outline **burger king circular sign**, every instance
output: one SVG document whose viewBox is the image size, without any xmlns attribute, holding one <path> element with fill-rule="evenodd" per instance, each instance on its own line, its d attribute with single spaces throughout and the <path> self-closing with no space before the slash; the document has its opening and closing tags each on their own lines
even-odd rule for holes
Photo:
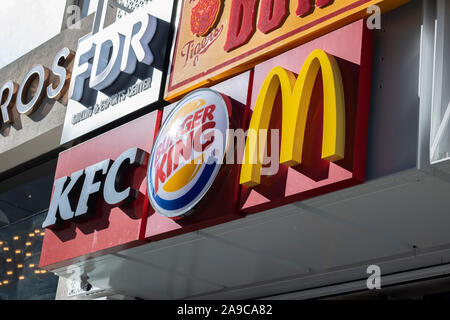
<svg viewBox="0 0 450 320">
<path fill-rule="evenodd" d="M 201 89 L 191 93 L 178 102 L 161 127 L 155 142 L 149 161 L 147 177 L 147 183 L 149 199 L 154 209 L 161 214 L 173 219 L 181 218 L 191 213 L 193 209 L 208 191 L 215 179 L 222 165 L 226 148 L 228 144 L 228 137 L 230 106 L 229 98 L 209 89 Z"/>
</svg>

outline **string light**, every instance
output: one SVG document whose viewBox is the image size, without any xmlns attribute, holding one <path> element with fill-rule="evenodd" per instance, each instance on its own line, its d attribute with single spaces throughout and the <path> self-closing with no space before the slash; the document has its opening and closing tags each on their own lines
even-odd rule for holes
<svg viewBox="0 0 450 320">
<path fill-rule="evenodd" d="M 0 286 L 4 286 L 15 283 L 13 281 L 26 280 L 26 275 L 22 275 L 22 273 L 26 273 L 28 268 L 31 269 L 29 274 L 44 275 L 50 272 L 46 270 L 40 269 L 36 263 L 25 263 L 22 261 L 16 261 L 23 256 L 32 259 L 33 255 L 30 249 L 34 244 L 33 237 L 45 236 L 45 229 L 35 229 L 28 233 L 28 240 L 27 237 L 27 233 L 21 234 L 11 235 L 8 241 L 4 240 L 0 241 L 0 262 L 5 261 L 10 264 L 2 270 L 0 270 L 0 274 L 4 275 L 6 279 L 0 279 Z M 40 238 L 35 240 L 42 241 Z M 24 242 L 18 241 L 24 239 Z"/>
</svg>

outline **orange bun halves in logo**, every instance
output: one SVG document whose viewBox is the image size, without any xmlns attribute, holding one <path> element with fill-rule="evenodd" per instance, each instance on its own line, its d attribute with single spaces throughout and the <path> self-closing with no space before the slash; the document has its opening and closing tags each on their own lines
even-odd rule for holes
<svg viewBox="0 0 450 320">
<path fill-rule="evenodd" d="M 173 219 L 180 218 L 190 213 L 195 205 L 202 199 L 213 183 L 221 167 L 228 144 L 228 130 L 230 126 L 229 117 L 231 110 L 231 104 L 228 98 L 210 89 L 200 89 L 189 94 L 178 103 L 163 124 L 156 139 L 149 162 L 147 178 L 149 199 L 154 209 L 161 214 Z"/>
</svg>

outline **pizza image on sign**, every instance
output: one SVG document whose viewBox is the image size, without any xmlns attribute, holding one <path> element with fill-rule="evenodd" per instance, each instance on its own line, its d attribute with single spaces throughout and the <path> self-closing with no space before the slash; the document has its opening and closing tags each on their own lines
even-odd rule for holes
<svg viewBox="0 0 450 320">
<path fill-rule="evenodd" d="M 192 33 L 197 36 L 205 36 L 212 30 L 216 23 L 219 17 L 220 12 L 222 8 L 222 0 L 199 0 L 199 2 L 192 8 L 191 13 L 191 17 L 190 21 L 191 29 Z"/>
</svg>

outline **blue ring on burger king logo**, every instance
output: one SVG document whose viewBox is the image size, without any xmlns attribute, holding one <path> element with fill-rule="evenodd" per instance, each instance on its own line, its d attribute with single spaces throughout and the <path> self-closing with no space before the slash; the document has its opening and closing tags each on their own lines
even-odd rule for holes
<svg viewBox="0 0 450 320">
<path fill-rule="evenodd" d="M 230 102 L 228 98 L 210 89 L 199 89 L 189 94 L 176 104 L 162 125 L 155 140 L 149 162 L 147 174 L 147 180 L 148 196 L 151 204 L 157 212 L 167 217 L 175 219 L 180 218 L 190 213 L 195 206 L 204 196 L 212 185 L 220 169 L 228 143 L 229 115 Z M 218 150 L 218 156 L 212 150 Z M 221 138 L 216 133 L 221 133 Z"/>
</svg>

